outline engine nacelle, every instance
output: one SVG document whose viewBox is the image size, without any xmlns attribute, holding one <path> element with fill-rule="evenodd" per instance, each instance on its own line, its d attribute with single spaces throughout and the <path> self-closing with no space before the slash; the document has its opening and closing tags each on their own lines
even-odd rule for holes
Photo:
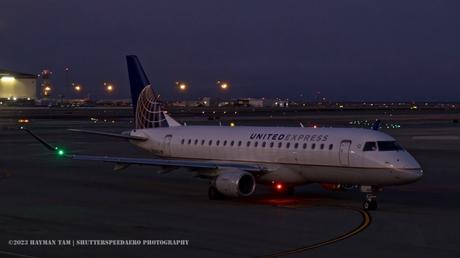
<svg viewBox="0 0 460 258">
<path fill-rule="evenodd" d="M 248 196 L 252 194 L 255 190 L 256 183 L 253 175 L 247 172 L 234 168 L 226 168 L 221 171 L 218 176 L 214 179 L 213 184 L 220 193 L 226 196 L 237 197 L 244 196 Z"/>
</svg>

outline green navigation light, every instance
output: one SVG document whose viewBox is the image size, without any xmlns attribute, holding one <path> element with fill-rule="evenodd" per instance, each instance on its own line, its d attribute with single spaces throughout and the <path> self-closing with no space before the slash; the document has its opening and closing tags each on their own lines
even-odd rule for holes
<svg viewBox="0 0 460 258">
<path fill-rule="evenodd" d="M 57 153 L 59 156 L 63 156 L 65 153 L 65 151 L 61 149 L 57 148 L 56 149 Z"/>
</svg>

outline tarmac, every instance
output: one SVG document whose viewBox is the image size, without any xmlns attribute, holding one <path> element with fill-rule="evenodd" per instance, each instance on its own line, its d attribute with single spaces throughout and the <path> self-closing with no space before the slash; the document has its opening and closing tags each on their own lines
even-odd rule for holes
<svg viewBox="0 0 460 258">
<path fill-rule="evenodd" d="M 132 166 L 122 171 L 113 171 L 113 165 L 105 163 L 67 160 L 50 153 L 31 137 L 18 129 L 16 118 L 0 118 L 0 204 L 0 256 L 7 257 L 286 257 L 458 257 L 460 253 L 460 185 L 460 125 L 451 120 L 459 114 L 418 114 L 382 114 L 384 131 L 395 137 L 421 164 L 424 170 L 424 177 L 414 184 L 390 187 L 378 194 L 379 210 L 370 212 L 361 210 L 364 194 L 356 191 L 338 192 L 327 191 L 315 184 L 298 187 L 294 196 L 275 195 L 266 187 L 258 187 L 255 194 L 247 198 L 210 201 L 207 196 L 208 182 L 194 177 L 185 171 L 168 174 L 158 174 L 155 167 Z M 27 127 L 50 142 L 74 153 L 149 158 L 149 154 L 123 140 L 75 133 L 65 130 L 73 128 L 119 132 L 132 128 L 132 121 L 128 118 L 102 118 L 97 120 L 88 118 L 48 119 L 31 119 Z M 233 121 L 239 125 L 258 125 L 299 126 L 299 122 L 321 126 L 351 126 L 351 121 L 370 119 L 376 116 L 354 112 L 342 113 L 330 112 L 326 114 L 298 115 L 285 113 L 283 118 L 261 114 L 257 117 L 222 117 L 222 125 Z M 187 125 L 219 123 L 200 117 L 180 117 Z M 184 240 L 179 245 L 155 240 Z M 386 128 L 387 124 L 398 124 L 401 128 Z M 133 240 L 121 244 L 110 240 Z M 56 240 L 71 240 L 59 244 Z M 108 240 L 92 242 L 88 240 Z"/>
</svg>

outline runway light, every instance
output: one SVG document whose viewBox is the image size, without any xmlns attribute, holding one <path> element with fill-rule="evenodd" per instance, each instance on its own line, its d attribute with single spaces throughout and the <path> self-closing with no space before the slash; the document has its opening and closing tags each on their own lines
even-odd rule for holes
<svg viewBox="0 0 460 258">
<path fill-rule="evenodd" d="M 235 125 L 234 121 L 233 123 L 232 121 L 230 124 L 230 127 L 234 127 Z"/>
<path fill-rule="evenodd" d="M 76 85 L 74 88 L 74 89 L 76 92 L 80 92 L 81 90 L 82 89 L 80 85 Z"/>
<path fill-rule="evenodd" d="M 15 81 L 15 77 L 9 76 L 2 76 L 1 79 L 2 82 L 13 82 Z"/>
</svg>

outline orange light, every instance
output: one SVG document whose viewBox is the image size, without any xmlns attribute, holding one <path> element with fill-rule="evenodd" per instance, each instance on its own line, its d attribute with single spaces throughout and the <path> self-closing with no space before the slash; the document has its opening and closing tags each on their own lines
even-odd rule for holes
<svg viewBox="0 0 460 258">
<path fill-rule="evenodd" d="M 215 83 L 219 86 L 219 88 L 224 91 L 225 91 L 229 89 L 230 87 L 230 86 L 229 82 L 225 81 L 220 81 L 220 80 Z"/>
<path fill-rule="evenodd" d="M 187 85 L 185 83 L 181 83 L 179 86 L 179 88 L 181 91 L 185 91 L 187 89 Z"/>
</svg>

